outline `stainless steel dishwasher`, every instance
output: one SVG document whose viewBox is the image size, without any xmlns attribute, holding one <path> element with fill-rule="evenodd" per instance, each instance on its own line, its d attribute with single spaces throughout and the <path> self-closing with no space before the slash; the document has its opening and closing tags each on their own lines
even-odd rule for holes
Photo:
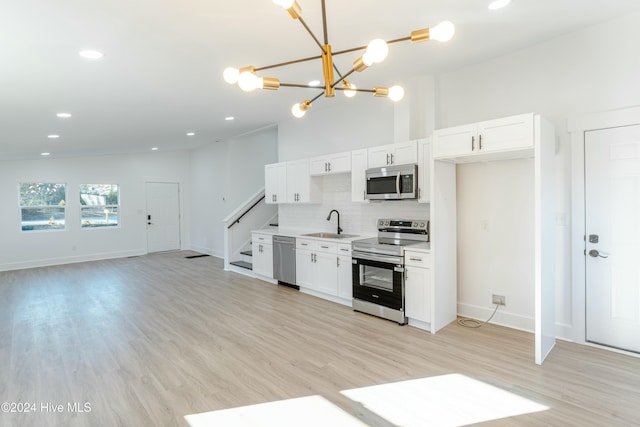
<svg viewBox="0 0 640 427">
<path fill-rule="evenodd" d="M 295 238 L 286 236 L 276 236 L 273 237 L 273 277 L 279 282 L 277 283 L 298 289 L 300 288 L 296 285 L 296 259 Z"/>
</svg>

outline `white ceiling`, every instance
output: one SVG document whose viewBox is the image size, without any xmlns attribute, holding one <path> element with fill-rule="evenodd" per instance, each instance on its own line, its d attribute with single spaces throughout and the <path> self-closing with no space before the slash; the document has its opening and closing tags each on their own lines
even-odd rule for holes
<svg viewBox="0 0 640 427">
<path fill-rule="evenodd" d="M 2 0 L 0 27 L 0 160 L 39 158 L 41 152 L 50 152 L 52 157 L 148 152 L 153 146 L 165 151 L 190 148 L 264 127 L 290 117 L 290 106 L 316 93 L 307 89 L 282 88 L 278 91 L 244 92 L 223 82 L 221 75 L 225 66 L 262 66 L 320 54 L 318 48 L 300 24 L 270 0 L 54 0 Z M 456 35 L 445 45 L 434 41 L 413 45 L 408 42 L 391 45 L 388 59 L 351 78 L 360 89 L 377 85 L 390 86 L 399 81 L 416 75 L 446 72 L 510 52 L 640 8 L 638 0 L 515 0 L 503 10 L 488 11 L 489 0 L 403 0 L 399 1 L 327 0 L 328 36 L 334 51 L 367 44 L 373 38 L 391 39 L 408 36 L 411 30 L 430 27 L 447 18 L 456 24 Z M 262 75 L 280 78 L 284 82 L 305 84 L 313 78 L 322 79 L 320 61 L 311 62 L 265 71 Z M 322 40 L 321 0 L 299 0 L 306 22 Z M 335 62 L 343 73 L 347 72 L 359 52 L 337 56 Z M 87 48 L 103 51 L 104 58 L 93 62 L 79 57 L 77 51 Z M 318 100 L 313 109 L 327 107 L 346 100 L 338 92 L 339 98 Z M 60 111 L 74 114 L 71 119 L 59 119 L 54 115 Z M 59 140 L 47 139 L 48 134 L 60 134 Z M 236 116 L 233 122 L 224 121 L 225 116 Z M 374 99 L 370 102 L 391 102 L 384 99 Z M 194 137 L 185 136 L 188 131 L 196 132 Z"/>
</svg>

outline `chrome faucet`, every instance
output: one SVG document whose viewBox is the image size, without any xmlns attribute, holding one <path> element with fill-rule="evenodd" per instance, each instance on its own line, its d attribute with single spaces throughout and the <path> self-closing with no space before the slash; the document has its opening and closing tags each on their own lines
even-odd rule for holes
<svg viewBox="0 0 640 427">
<path fill-rule="evenodd" d="M 337 214 L 337 234 L 339 234 L 343 231 L 342 230 L 340 226 L 340 215 L 338 211 L 334 209 L 333 210 L 332 209 L 327 217 L 327 221 L 330 221 L 333 211 L 334 212 Z"/>
</svg>

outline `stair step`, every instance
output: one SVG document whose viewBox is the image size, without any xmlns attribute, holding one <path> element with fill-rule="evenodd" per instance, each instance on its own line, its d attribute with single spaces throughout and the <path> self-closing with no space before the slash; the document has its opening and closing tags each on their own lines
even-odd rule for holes
<svg viewBox="0 0 640 427">
<path fill-rule="evenodd" d="M 252 256 L 252 250 L 248 250 L 240 252 L 240 254 L 248 256 Z"/>
<path fill-rule="evenodd" d="M 234 261 L 229 263 L 232 265 L 234 265 L 243 268 L 247 269 L 252 270 L 252 263 L 251 263 L 244 261 Z"/>
</svg>

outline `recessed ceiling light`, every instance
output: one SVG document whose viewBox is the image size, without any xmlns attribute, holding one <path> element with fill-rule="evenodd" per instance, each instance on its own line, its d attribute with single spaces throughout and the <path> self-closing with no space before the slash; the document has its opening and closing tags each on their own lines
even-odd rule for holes
<svg viewBox="0 0 640 427">
<path fill-rule="evenodd" d="M 229 116 L 225 117 L 226 122 L 227 121 L 231 121 L 235 119 L 236 118 L 232 116 Z"/>
<path fill-rule="evenodd" d="M 510 3 L 510 0 L 496 0 L 494 1 L 487 7 L 491 10 L 496 10 L 502 8 L 506 6 Z"/>
<path fill-rule="evenodd" d="M 55 115 L 59 118 L 70 118 L 72 115 L 69 113 L 58 113 Z"/>
<path fill-rule="evenodd" d="M 55 139 L 60 138 L 60 135 L 54 134 L 49 134 L 51 135 L 46 136 L 51 139 Z"/>
<path fill-rule="evenodd" d="M 320 80 L 313 80 L 307 83 L 309 84 L 307 85 L 312 86 L 320 86 L 321 83 Z"/>
<path fill-rule="evenodd" d="M 195 136 L 195 133 L 193 132 L 189 132 L 185 135 L 190 136 Z"/>
<path fill-rule="evenodd" d="M 157 147 L 152 147 L 151 149 L 152 151 L 156 151 L 160 149 Z"/>
<path fill-rule="evenodd" d="M 95 50 L 83 50 L 79 52 L 80 56 L 86 59 L 99 59 L 103 57 L 103 53 L 100 52 Z"/>
<path fill-rule="evenodd" d="M 51 154 L 48 152 L 43 152 L 42 151 L 41 156 L 48 156 Z"/>
</svg>

